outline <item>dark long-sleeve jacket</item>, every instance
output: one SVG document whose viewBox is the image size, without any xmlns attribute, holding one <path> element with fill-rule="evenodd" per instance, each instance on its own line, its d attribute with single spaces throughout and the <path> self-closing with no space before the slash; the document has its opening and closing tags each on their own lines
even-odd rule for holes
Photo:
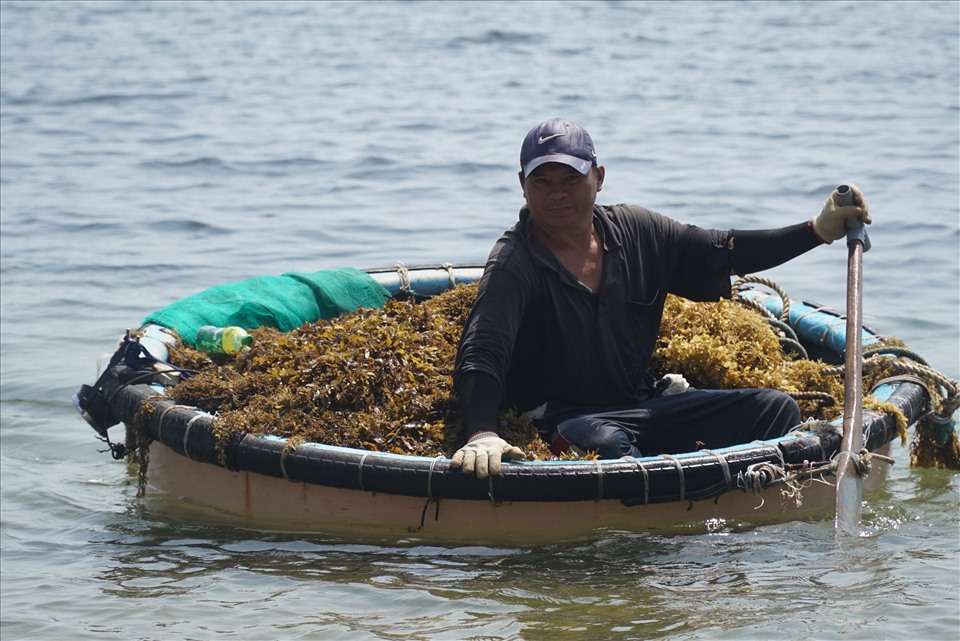
<svg viewBox="0 0 960 641">
<path fill-rule="evenodd" d="M 657 340 L 665 298 L 669 292 L 698 302 L 730 297 L 730 273 L 747 273 L 778 264 L 821 243 L 807 224 L 764 232 L 713 231 L 685 224 L 634 205 L 594 206 L 594 221 L 605 250 L 601 288 L 595 293 L 578 281 L 534 235 L 528 209 L 521 209 L 519 222 L 499 239 L 490 254 L 474 306 L 462 333 L 456 360 L 455 385 L 460 394 L 468 429 L 493 428 L 497 410 L 508 405 L 525 412 L 553 399 L 568 405 L 607 406 L 642 401 L 652 393 L 652 378 L 646 373 Z"/>
</svg>

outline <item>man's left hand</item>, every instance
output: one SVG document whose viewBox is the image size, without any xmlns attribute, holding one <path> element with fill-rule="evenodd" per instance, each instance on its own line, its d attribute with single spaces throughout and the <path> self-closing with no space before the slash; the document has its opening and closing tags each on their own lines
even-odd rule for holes
<svg viewBox="0 0 960 641">
<path fill-rule="evenodd" d="M 815 217 L 812 224 L 814 231 L 820 239 L 829 244 L 846 236 L 846 221 L 855 219 L 864 224 L 871 224 L 871 219 L 866 201 L 862 193 L 855 185 L 848 182 L 848 186 L 852 192 L 853 205 L 839 205 L 839 199 L 840 195 L 836 189 L 831 193 L 819 215 Z"/>
</svg>

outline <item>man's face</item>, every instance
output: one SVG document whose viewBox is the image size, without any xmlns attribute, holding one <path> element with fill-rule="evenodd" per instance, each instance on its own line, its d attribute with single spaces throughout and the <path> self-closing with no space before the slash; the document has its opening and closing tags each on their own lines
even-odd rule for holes
<svg viewBox="0 0 960 641">
<path fill-rule="evenodd" d="M 537 168 L 525 179 L 520 171 L 520 181 L 527 204 L 535 221 L 539 225 L 558 230 L 567 227 L 582 227 L 586 221 L 592 221 L 593 210 L 597 193 L 601 190 L 605 169 L 601 166 L 592 168 L 587 174 L 581 174 L 570 166 L 560 163 L 547 163 Z"/>
</svg>

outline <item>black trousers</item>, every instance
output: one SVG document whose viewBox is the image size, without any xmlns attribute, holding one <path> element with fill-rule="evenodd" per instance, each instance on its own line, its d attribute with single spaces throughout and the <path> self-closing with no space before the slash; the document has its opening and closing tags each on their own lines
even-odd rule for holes
<svg viewBox="0 0 960 641">
<path fill-rule="evenodd" d="M 691 389 L 682 393 L 654 397 L 631 405 L 599 408 L 575 407 L 549 403 L 539 425 L 550 432 L 551 449 L 556 453 L 573 448 L 583 453 L 595 451 L 604 459 L 631 456 L 670 454 L 723 447 L 783 436 L 801 423 L 801 413 L 795 401 L 783 392 L 765 389 L 709 390 Z"/>
</svg>

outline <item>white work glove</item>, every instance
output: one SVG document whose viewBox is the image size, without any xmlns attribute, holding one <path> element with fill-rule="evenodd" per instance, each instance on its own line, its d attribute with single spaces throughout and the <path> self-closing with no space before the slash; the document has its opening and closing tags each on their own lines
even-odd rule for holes
<svg viewBox="0 0 960 641">
<path fill-rule="evenodd" d="M 511 445 L 491 430 L 474 434 L 467 443 L 454 454 L 450 466 L 455 469 L 462 467 L 462 471 L 467 474 L 476 473 L 477 478 L 482 480 L 488 477 L 488 473 L 494 476 L 499 475 L 501 470 L 501 459 L 512 460 L 521 460 L 525 458 L 524 452 L 517 447 Z"/>
<path fill-rule="evenodd" d="M 665 396 L 686 392 L 690 387 L 688 382 L 681 374 L 666 374 L 656 383 L 656 389 L 661 390 L 658 395 Z"/>
<path fill-rule="evenodd" d="M 829 244 L 846 236 L 846 220 L 857 219 L 864 224 L 871 224 L 871 220 L 867 203 L 862 193 L 855 185 L 848 183 L 853 197 L 853 205 L 839 206 L 839 194 L 836 189 L 832 191 L 819 215 L 814 218 L 813 227 L 816 234 L 825 242 Z"/>
</svg>

